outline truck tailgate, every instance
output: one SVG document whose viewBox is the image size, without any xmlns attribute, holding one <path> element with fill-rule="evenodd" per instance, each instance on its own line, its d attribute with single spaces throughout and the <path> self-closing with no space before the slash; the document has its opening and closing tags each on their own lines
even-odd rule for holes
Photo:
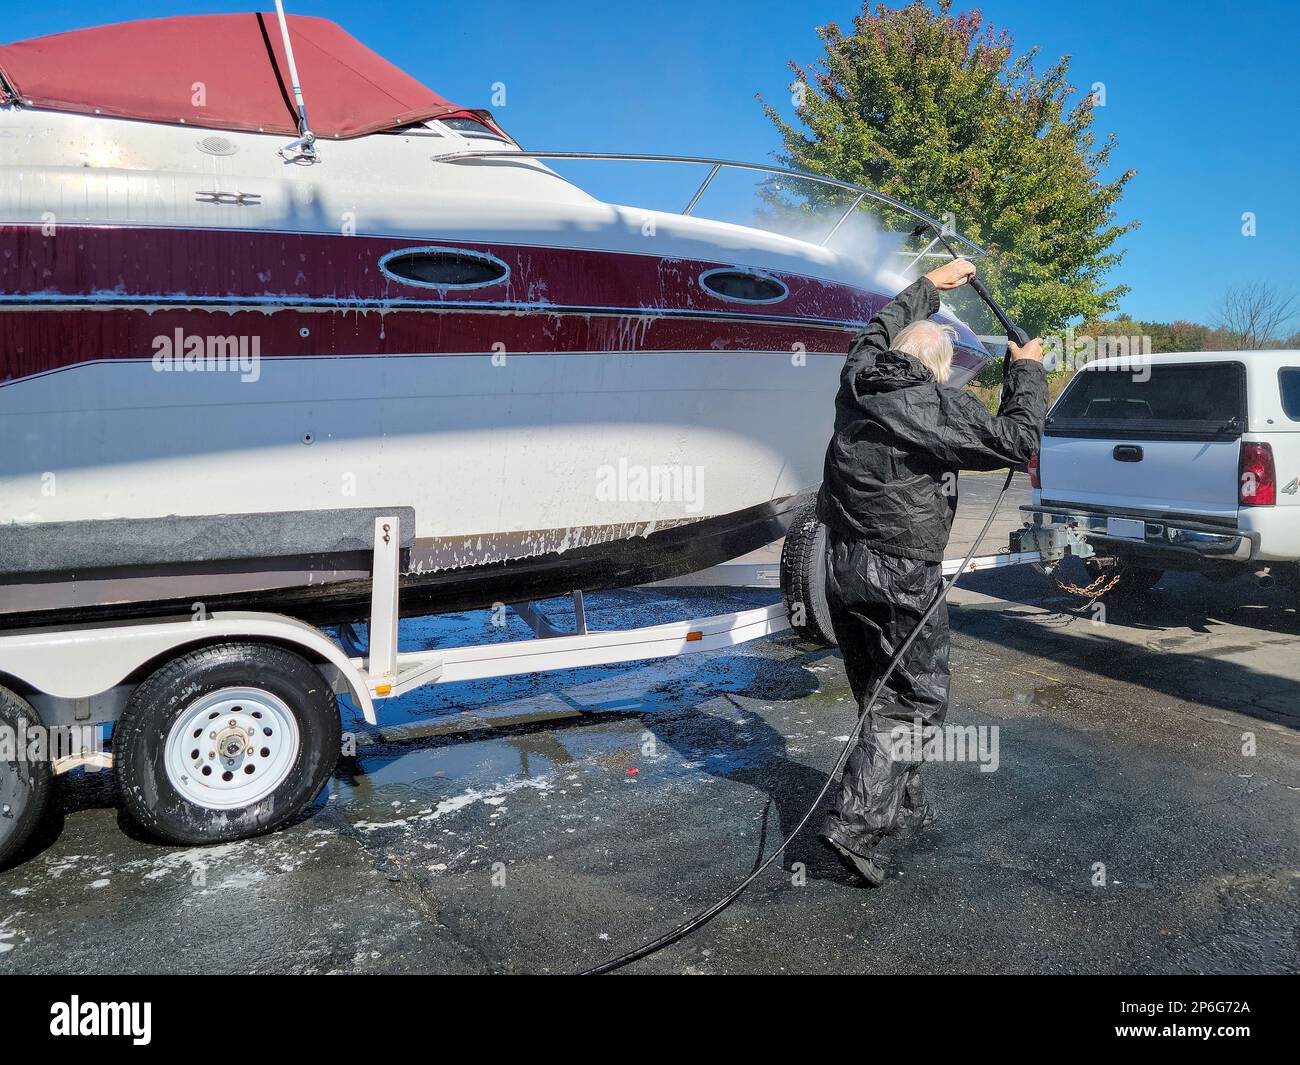
<svg viewBox="0 0 1300 1065">
<path fill-rule="evenodd" d="M 1149 365 L 1141 374 L 1094 368 L 1080 370 L 1054 406 L 1048 418 L 1040 456 L 1041 497 L 1044 503 L 1059 502 L 1148 514 L 1183 514 L 1221 523 L 1234 523 L 1238 512 L 1240 436 L 1246 425 L 1245 372 L 1239 361 Z"/>
<path fill-rule="evenodd" d="M 1114 437 L 1105 439 L 1048 435 L 1043 438 L 1040 465 L 1043 500 L 1069 502 L 1124 510 L 1195 515 L 1221 520 L 1234 519 L 1237 513 L 1239 442 Z M 1133 461 L 1134 452 L 1142 457 Z"/>
</svg>

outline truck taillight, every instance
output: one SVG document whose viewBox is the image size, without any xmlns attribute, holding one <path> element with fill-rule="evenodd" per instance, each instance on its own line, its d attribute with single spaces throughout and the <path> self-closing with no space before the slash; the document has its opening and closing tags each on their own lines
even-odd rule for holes
<svg viewBox="0 0 1300 1065">
<path fill-rule="evenodd" d="M 1026 467 L 1031 486 L 1032 488 L 1037 489 L 1041 487 L 1040 483 L 1039 468 L 1039 456 L 1036 452 L 1029 460 Z"/>
<path fill-rule="evenodd" d="M 1239 501 L 1240 505 L 1271 506 L 1276 504 L 1276 480 L 1274 460 L 1270 444 L 1261 442 L 1243 442 L 1241 446 L 1239 473 Z"/>
</svg>

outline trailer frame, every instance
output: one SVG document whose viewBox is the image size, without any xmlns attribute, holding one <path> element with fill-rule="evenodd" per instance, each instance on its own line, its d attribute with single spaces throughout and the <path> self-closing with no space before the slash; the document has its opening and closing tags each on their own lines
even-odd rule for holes
<svg viewBox="0 0 1300 1065">
<path fill-rule="evenodd" d="M 786 631 L 791 627 L 784 604 L 619 630 L 589 629 L 581 591 L 572 593 L 577 624 L 574 632 L 559 631 L 533 601 L 508 604 L 535 632 L 535 638 L 400 652 L 398 645 L 400 614 L 401 516 L 394 514 L 374 518 L 371 598 L 367 649 L 331 637 L 322 629 L 286 615 L 257 611 L 200 611 L 191 616 L 25 629 L 0 634 L 0 683 L 13 683 L 46 725 L 103 725 L 116 720 L 139 672 L 193 647 L 235 639 L 272 643 L 298 650 L 318 666 L 337 695 L 351 696 L 367 723 L 377 725 L 376 704 L 424 686 L 670 657 L 715 650 Z M 1087 556 L 1092 548 L 1077 530 L 1028 525 L 1012 535 L 1013 550 L 973 558 L 964 570 L 974 572 L 1031 564 L 1047 568 L 1069 555 Z M 776 564 L 726 563 L 677 582 L 658 582 L 656 586 L 779 588 L 780 574 Z M 111 753 L 88 752 L 85 761 L 63 757 L 56 770 L 63 773 L 80 764 L 111 767 Z M 962 560 L 945 560 L 943 576 L 956 578 Z"/>
</svg>

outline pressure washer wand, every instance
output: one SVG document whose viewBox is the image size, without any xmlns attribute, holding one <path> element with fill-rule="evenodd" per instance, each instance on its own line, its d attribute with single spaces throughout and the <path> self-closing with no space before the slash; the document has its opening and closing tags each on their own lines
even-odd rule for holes
<svg viewBox="0 0 1300 1065">
<path fill-rule="evenodd" d="M 1006 313 L 991 295 L 978 277 L 974 277 L 968 282 L 972 288 L 988 306 L 1006 332 L 1009 339 L 1021 347 L 1029 343 L 1030 338 L 1026 332 L 1010 319 Z"/>
<path fill-rule="evenodd" d="M 1027 345 L 1030 339 L 1027 333 L 1014 322 L 991 294 L 981 280 L 977 277 L 972 277 L 968 283 L 990 310 L 1006 332 L 1008 340 L 1020 347 Z M 949 241 L 941 228 L 932 223 L 913 232 L 917 235 L 927 227 L 933 232 L 938 240 L 955 260 L 960 257 Z M 1009 346 L 1003 358 L 1003 377 L 1005 382 L 1010 367 L 1011 357 Z"/>
<path fill-rule="evenodd" d="M 1014 322 L 991 294 L 981 280 L 977 277 L 971 277 L 968 283 L 990 310 L 1006 332 L 1009 343 L 1002 362 L 1003 379 L 1002 398 L 1006 399 L 1011 361 L 1010 342 L 1014 342 L 1020 348 L 1028 344 L 1030 339 L 1027 333 Z M 960 257 L 949 241 L 941 228 L 932 223 L 927 223 L 913 231 L 913 236 L 919 236 L 928 228 L 955 260 Z"/>
</svg>

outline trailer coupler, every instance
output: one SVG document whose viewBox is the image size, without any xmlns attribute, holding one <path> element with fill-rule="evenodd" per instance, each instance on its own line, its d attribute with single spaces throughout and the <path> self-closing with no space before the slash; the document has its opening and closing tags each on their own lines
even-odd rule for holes
<svg viewBox="0 0 1300 1065">
<path fill-rule="evenodd" d="M 1067 556 L 1086 558 L 1096 553 L 1085 535 L 1072 526 L 1062 525 L 1041 525 L 1026 523 L 1023 527 L 1010 533 L 1009 547 L 1012 554 L 1037 553 L 1038 557 L 1037 564 L 1048 574 Z"/>
</svg>

